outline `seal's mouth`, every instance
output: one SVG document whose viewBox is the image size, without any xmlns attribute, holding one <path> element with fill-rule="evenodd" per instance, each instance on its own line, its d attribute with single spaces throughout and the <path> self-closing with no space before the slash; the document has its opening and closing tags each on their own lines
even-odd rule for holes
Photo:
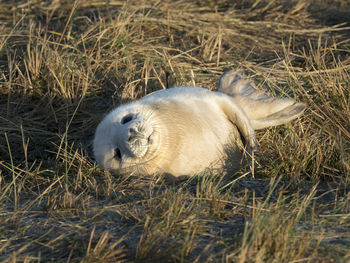
<svg viewBox="0 0 350 263">
<path fill-rule="evenodd" d="M 157 139 L 159 134 L 154 130 L 153 130 L 151 134 L 147 137 L 144 137 L 144 142 L 147 142 L 147 150 L 140 156 L 126 156 L 126 158 L 121 161 L 121 165 L 120 166 L 117 170 L 119 172 L 126 172 L 133 171 L 136 167 L 137 169 L 142 165 L 146 164 L 150 161 L 157 157 L 157 154 L 154 153 L 159 149 L 154 147 L 154 143 Z"/>
<path fill-rule="evenodd" d="M 153 139 L 154 131 L 148 136 L 147 140 L 148 144 L 152 144 L 153 143 Z"/>
</svg>

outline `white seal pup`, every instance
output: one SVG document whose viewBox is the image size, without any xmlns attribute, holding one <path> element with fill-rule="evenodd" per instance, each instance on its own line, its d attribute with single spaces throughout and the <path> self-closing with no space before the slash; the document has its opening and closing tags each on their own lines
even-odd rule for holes
<svg viewBox="0 0 350 263">
<path fill-rule="evenodd" d="M 270 97 L 263 92 L 256 89 L 251 82 L 246 80 L 236 71 L 232 70 L 223 74 L 218 85 L 218 93 L 197 87 L 177 87 L 156 92 L 130 103 L 118 107 L 109 113 L 97 127 L 93 144 L 93 149 L 96 160 L 103 169 L 122 174 L 127 173 L 137 173 L 149 175 L 160 173 L 177 177 L 196 175 L 207 169 L 231 169 L 236 170 L 241 164 L 243 154 L 242 147 L 246 146 L 254 151 L 257 147 L 257 143 L 254 130 L 285 123 L 301 115 L 305 108 L 304 104 L 289 98 L 280 98 Z"/>
</svg>

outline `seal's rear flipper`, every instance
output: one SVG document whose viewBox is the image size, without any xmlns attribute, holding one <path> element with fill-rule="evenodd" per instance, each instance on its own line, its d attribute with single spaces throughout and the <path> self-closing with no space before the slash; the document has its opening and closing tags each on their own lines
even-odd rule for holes
<svg viewBox="0 0 350 263">
<path fill-rule="evenodd" d="M 290 98 L 281 98 L 271 97 L 264 92 L 256 89 L 254 85 L 251 81 L 244 79 L 240 73 L 234 70 L 231 70 L 224 73 L 221 77 L 218 84 L 218 91 L 232 96 L 238 104 L 242 107 L 249 119 L 254 129 L 262 129 L 271 126 L 279 125 L 290 121 L 296 118 L 302 114 L 306 107 L 304 103 L 299 103 Z"/>
</svg>

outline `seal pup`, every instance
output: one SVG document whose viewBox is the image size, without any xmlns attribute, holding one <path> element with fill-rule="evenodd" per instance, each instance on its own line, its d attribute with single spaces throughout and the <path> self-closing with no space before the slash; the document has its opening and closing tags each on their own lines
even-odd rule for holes
<svg viewBox="0 0 350 263">
<path fill-rule="evenodd" d="M 188 176 L 199 174 L 209 168 L 221 171 L 225 170 L 229 167 L 234 170 L 240 167 L 243 154 L 243 146 L 252 151 L 257 150 L 257 142 L 254 130 L 285 123 L 300 116 L 305 108 L 305 104 L 297 102 L 290 98 L 276 98 L 256 89 L 253 83 L 247 80 L 237 71 L 231 70 L 222 75 L 218 84 L 218 92 L 211 91 L 198 87 L 177 87 L 152 93 L 140 99 L 118 107 L 110 112 L 97 127 L 93 143 L 93 151 L 98 164 L 104 169 L 118 174 L 137 173 L 145 175 L 162 174 L 178 177 Z"/>
</svg>

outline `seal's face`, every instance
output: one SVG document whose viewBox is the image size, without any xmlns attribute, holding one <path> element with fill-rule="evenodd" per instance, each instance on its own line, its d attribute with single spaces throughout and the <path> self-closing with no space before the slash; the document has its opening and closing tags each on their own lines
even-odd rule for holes
<svg viewBox="0 0 350 263">
<path fill-rule="evenodd" d="M 117 112 L 112 112 L 101 122 L 97 128 L 94 140 L 94 154 L 101 167 L 106 170 L 113 170 L 117 171 L 121 169 L 128 168 L 138 163 L 145 158 L 145 157 L 152 145 L 154 134 L 154 129 L 152 123 L 140 113 L 136 112 L 115 111 Z"/>
</svg>

